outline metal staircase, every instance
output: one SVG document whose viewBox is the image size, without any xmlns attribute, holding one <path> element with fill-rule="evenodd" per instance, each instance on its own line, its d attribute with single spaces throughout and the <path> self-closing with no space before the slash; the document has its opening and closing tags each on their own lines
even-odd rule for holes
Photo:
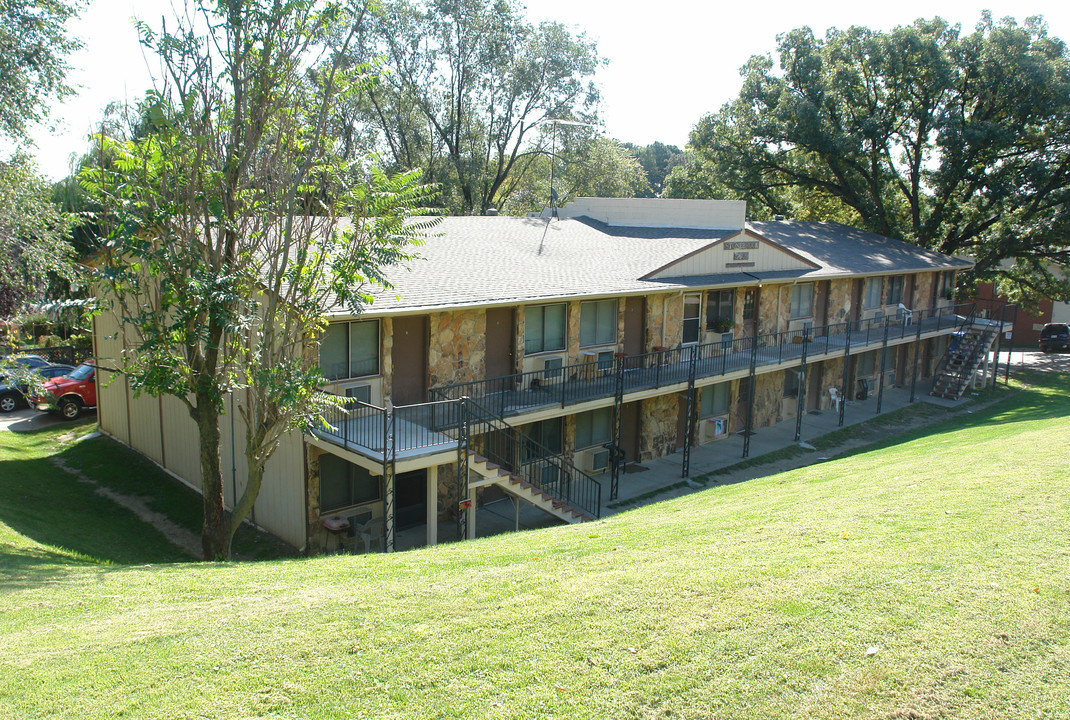
<svg viewBox="0 0 1070 720">
<path fill-rule="evenodd" d="M 594 520 L 600 516 L 601 502 L 601 487 L 600 483 L 551 450 L 533 440 L 506 421 L 468 398 L 468 469 L 480 479 L 469 479 L 469 489 L 495 484 L 508 493 L 525 501 L 566 522 L 573 523 Z"/>
<path fill-rule="evenodd" d="M 958 345 L 947 354 L 937 371 L 930 395 L 956 401 L 962 397 L 975 374 L 980 367 L 998 334 L 999 324 L 988 321 L 979 320 L 972 313 L 963 324 Z"/>
</svg>

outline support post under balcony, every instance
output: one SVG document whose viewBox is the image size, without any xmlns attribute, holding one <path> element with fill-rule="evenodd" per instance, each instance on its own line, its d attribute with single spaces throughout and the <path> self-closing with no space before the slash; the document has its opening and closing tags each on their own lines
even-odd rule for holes
<svg viewBox="0 0 1070 720">
<path fill-rule="evenodd" d="M 916 325 L 916 333 L 914 345 L 914 356 L 912 378 L 911 386 L 910 403 L 916 402 L 916 388 L 919 368 L 918 368 L 920 348 L 922 323 L 919 321 Z"/>
<path fill-rule="evenodd" d="M 881 411 L 886 368 L 887 353 L 889 334 L 889 321 L 885 318 L 880 367 L 880 372 L 878 384 L 878 391 L 876 409 L 876 414 L 880 414 Z"/>
<path fill-rule="evenodd" d="M 614 422 L 613 445 L 611 452 L 611 471 L 610 500 L 615 500 L 618 496 L 620 470 L 620 449 L 622 445 L 622 426 L 624 385 L 623 358 L 616 358 L 615 394 L 614 399 Z"/>
<path fill-rule="evenodd" d="M 742 457 L 746 459 L 749 455 L 750 437 L 752 433 L 753 417 L 753 407 L 755 395 L 756 366 L 757 358 L 757 335 L 752 340 L 752 350 L 749 368 L 748 381 L 748 398 L 745 415 L 744 440 L 744 444 Z"/>
<path fill-rule="evenodd" d="M 845 406 L 847 401 L 848 391 L 850 352 L 851 336 L 850 325 L 848 325 L 845 336 L 845 343 L 842 378 L 842 391 L 838 411 L 838 426 L 842 427 L 844 423 L 844 418 Z"/>
<path fill-rule="evenodd" d="M 801 438 L 801 429 L 802 417 L 806 410 L 807 362 L 807 356 L 810 340 L 808 331 L 804 329 L 803 338 L 803 346 L 801 356 L 801 363 L 798 371 L 799 375 L 799 382 L 797 392 L 796 417 L 796 423 L 794 441 L 799 442 Z"/>
<path fill-rule="evenodd" d="M 465 396 L 460 399 L 460 408 L 458 434 L 458 455 L 457 472 L 458 494 L 457 521 L 457 540 L 465 540 L 468 533 L 467 521 L 468 517 L 466 506 L 470 500 L 468 483 L 469 469 L 469 433 L 470 427 L 468 398 Z"/>
<path fill-rule="evenodd" d="M 690 473 L 689 469 L 691 449 L 694 439 L 695 424 L 694 419 L 696 367 L 697 355 L 697 346 L 693 345 L 690 349 L 688 380 L 686 400 L 686 427 L 682 466 L 682 477 L 688 477 Z"/>
</svg>

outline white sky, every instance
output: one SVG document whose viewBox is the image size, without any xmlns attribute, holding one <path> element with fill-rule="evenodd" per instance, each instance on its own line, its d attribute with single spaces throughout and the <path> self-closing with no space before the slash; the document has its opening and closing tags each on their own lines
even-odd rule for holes
<svg viewBox="0 0 1070 720">
<path fill-rule="evenodd" d="M 964 32 L 972 30 L 985 6 L 998 18 L 1011 15 L 1021 23 L 1029 15 L 1044 15 L 1051 35 L 1070 41 L 1070 3 L 1065 0 L 1002 0 L 977 3 L 960 0 L 902 0 L 892 3 L 836 0 L 832 2 L 805 2 L 782 0 L 724 3 L 701 0 L 665 0 L 655 3 L 640 3 L 633 0 L 527 0 L 528 16 L 533 21 L 552 19 L 583 30 L 598 42 L 599 52 L 611 62 L 595 77 L 602 89 L 603 115 L 608 135 L 621 141 L 645 144 L 658 140 L 683 147 L 693 123 L 739 93 L 739 69 L 751 55 L 772 53 L 777 34 L 807 24 L 820 36 L 827 28 L 857 25 L 886 29 L 937 15 L 962 25 Z M 171 0 L 90 0 L 90 5 L 71 29 L 87 46 L 72 58 L 72 82 L 78 89 L 78 95 L 53 108 L 51 124 L 33 133 L 41 172 L 56 180 L 68 174 L 71 159 L 86 147 L 85 138 L 99 120 L 106 105 L 114 101 L 135 101 L 151 84 L 150 61 L 142 53 L 131 19 L 136 16 L 158 27 L 162 15 L 171 15 Z"/>
</svg>

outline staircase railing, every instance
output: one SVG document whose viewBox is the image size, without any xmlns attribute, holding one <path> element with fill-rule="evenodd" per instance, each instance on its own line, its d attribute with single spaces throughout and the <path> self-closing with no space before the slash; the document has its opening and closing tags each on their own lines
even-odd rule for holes
<svg viewBox="0 0 1070 720">
<path fill-rule="evenodd" d="M 964 328 L 971 327 L 976 319 L 976 310 L 975 306 L 971 306 L 971 310 L 969 314 L 963 317 L 962 321 L 957 324 L 954 333 L 959 333 L 964 332 Z M 933 372 L 933 378 L 938 378 L 945 373 L 951 355 L 949 346 L 949 351 L 944 353 Z"/>
<path fill-rule="evenodd" d="M 469 449 L 515 475 L 539 490 L 593 518 L 601 517 L 601 484 L 566 460 L 558 453 L 521 432 L 502 418 L 475 401 L 466 399 L 469 423 Z"/>
</svg>

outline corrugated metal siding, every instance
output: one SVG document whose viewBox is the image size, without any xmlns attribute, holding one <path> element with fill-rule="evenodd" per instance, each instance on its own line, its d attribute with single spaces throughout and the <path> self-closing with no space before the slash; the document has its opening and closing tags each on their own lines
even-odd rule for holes
<svg viewBox="0 0 1070 720">
<path fill-rule="evenodd" d="M 131 392 L 130 403 L 130 445 L 160 464 L 164 464 L 163 445 L 161 434 L 161 423 L 160 400 L 144 394 L 134 398 Z"/>
<path fill-rule="evenodd" d="M 126 378 L 108 370 L 117 367 L 117 359 L 120 355 L 122 347 L 121 339 L 117 336 L 119 325 L 116 316 L 110 312 L 105 312 L 94 318 L 95 346 L 100 367 L 98 386 L 98 421 L 102 429 L 125 443 L 130 444 L 127 408 L 128 402 L 127 383 Z"/>
</svg>

